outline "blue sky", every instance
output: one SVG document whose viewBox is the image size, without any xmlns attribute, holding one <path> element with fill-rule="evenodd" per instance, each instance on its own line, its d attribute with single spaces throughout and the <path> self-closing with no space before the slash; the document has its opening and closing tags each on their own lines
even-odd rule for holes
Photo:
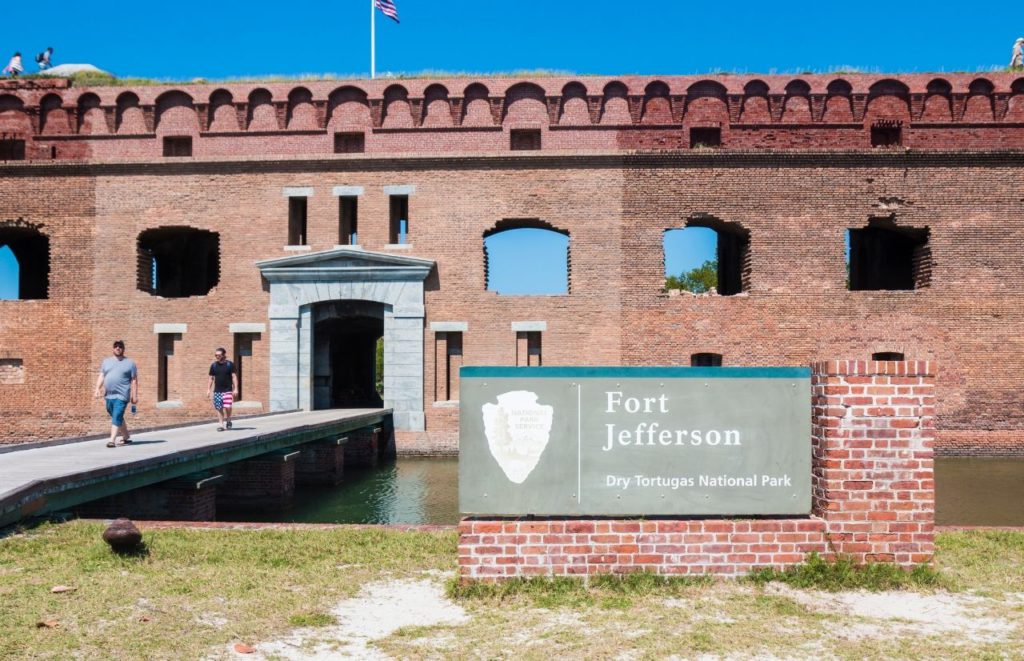
<svg viewBox="0 0 1024 661">
<path fill-rule="evenodd" d="M 604 0 L 553 2 L 549 0 L 458 2 L 447 0 L 396 0 L 401 20 L 400 26 L 377 14 L 377 73 L 435 71 L 484 73 L 543 70 L 582 74 L 665 74 L 829 71 L 855 68 L 870 72 L 975 71 L 1006 66 L 1013 40 L 1024 35 L 1024 6 L 1004 2 L 997 10 L 963 2 L 893 2 L 819 3 L 804 6 L 746 2 L 693 4 L 680 2 L 644 3 Z M 330 74 L 368 76 L 370 0 L 312 1 L 283 5 L 279 2 L 209 3 L 194 6 L 169 3 L 111 3 L 104 5 L 57 0 L 44 3 L 17 2 L 5 6 L 0 58 L 20 49 L 28 71 L 34 71 L 33 54 L 53 45 L 55 63 L 90 63 L 122 77 L 136 76 L 169 80 L 222 79 L 276 75 Z M 12 261 L 0 255 L 0 297 L 11 297 Z M 704 252 L 689 260 L 700 264 Z"/>
</svg>

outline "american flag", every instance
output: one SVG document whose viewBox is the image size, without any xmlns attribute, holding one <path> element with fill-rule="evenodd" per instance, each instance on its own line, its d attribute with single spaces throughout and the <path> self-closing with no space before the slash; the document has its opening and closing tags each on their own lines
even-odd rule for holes
<svg viewBox="0 0 1024 661">
<path fill-rule="evenodd" d="M 379 10 L 386 16 L 392 19 L 397 23 L 399 23 L 397 8 L 393 0 L 375 0 L 375 7 Z"/>
</svg>

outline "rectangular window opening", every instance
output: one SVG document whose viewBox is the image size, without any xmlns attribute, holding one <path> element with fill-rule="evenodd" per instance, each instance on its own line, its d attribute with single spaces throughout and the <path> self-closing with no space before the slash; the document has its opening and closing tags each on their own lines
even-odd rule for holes
<svg viewBox="0 0 1024 661">
<path fill-rule="evenodd" d="M 537 367 L 542 366 L 542 350 L 541 331 L 519 331 L 517 334 L 517 366 Z"/>
<path fill-rule="evenodd" d="M 167 136 L 163 138 L 163 156 L 168 157 L 187 157 L 192 156 L 192 136 Z"/>
<path fill-rule="evenodd" d="M 0 385 L 16 385 L 25 383 L 25 373 L 22 359 L 18 358 L 0 358 Z"/>
<path fill-rule="evenodd" d="M 19 139 L 11 139 L 5 138 L 0 140 L 0 160 L 8 161 L 13 160 L 25 160 L 25 140 Z"/>
<path fill-rule="evenodd" d="M 880 121 L 871 126 L 871 147 L 897 147 L 902 145 L 902 123 L 899 121 Z"/>
<path fill-rule="evenodd" d="M 690 130 L 690 149 L 705 148 L 713 148 L 721 146 L 721 129 L 718 127 L 692 127 Z"/>
<path fill-rule="evenodd" d="M 358 215 L 358 197 L 354 196 L 341 196 L 339 199 L 339 237 L 338 241 L 339 245 L 358 245 L 357 227 Z"/>
<path fill-rule="evenodd" d="M 409 197 L 406 195 L 390 195 L 390 229 L 389 244 L 407 244 L 409 239 L 408 235 L 409 229 Z"/>
<path fill-rule="evenodd" d="M 259 334 L 243 332 L 234 334 L 234 341 L 233 362 L 238 384 L 238 394 L 237 399 L 242 400 L 247 392 L 248 388 L 245 377 L 251 370 L 252 365 L 253 345 L 254 337 Z"/>
<path fill-rule="evenodd" d="M 722 355 L 715 353 L 696 353 L 691 355 L 690 360 L 691 367 L 722 367 Z"/>
<path fill-rule="evenodd" d="M 459 370 L 463 363 L 463 332 L 436 332 L 436 363 L 435 386 L 435 401 L 459 401 Z"/>
<path fill-rule="evenodd" d="M 852 291 L 911 290 L 929 287 L 932 267 L 931 249 L 928 242 L 929 228 L 898 227 L 889 219 L 870 220 L 868 227 L 848 230 L 849 252 L 847 265 L 848 271 L 848 289 Z"/>
<path fill-rule="evenodd" d="M 307 245 L 307 197 L 289 197 L 288 240 L 288 245 L 294 246 L 303 245 Z"/>
<path fill-rule="evenodd" d="M 365 153 L 365 134 L 362 132 L 340 132 L 335 134 L 334 143 L 334 153 Z"/>
<path fill-rule="evenodd" d="M 171 376 L 176 339 L 180 338 L 180 334 L 170 333 L 159 333 L 158 341 L 157 399 L 162 402 L 172 399 L 172 380 Z"/>
<path fill-rule="evenodd" d="M 901 361 L 905 360 L 904 354 L 900 352 L 876 352 L 872 354 L 872 361 Z"/>
<path fill-rule="evenodd" d="M 512 129 L 510 132 L 510 150 L 541 150 L 541 129 Z"/>
</svg>

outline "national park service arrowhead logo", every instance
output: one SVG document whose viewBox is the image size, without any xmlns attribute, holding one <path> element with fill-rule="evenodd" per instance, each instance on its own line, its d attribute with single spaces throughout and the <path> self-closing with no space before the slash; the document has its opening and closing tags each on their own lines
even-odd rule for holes
<svg viewBox="0 0 1024 661">
<path fill-rule="evenodd" d="M 487 403 L 482 406 L 485 433 L 490 451 L 510 481 L 519 484 L 523 483 L 536 466 L 549 441 L 554 410 L 552 406 L 538 404 L 537 395 L 533 392 L 518 390 L 497 395 L 497 404 Z"/>
</svg>

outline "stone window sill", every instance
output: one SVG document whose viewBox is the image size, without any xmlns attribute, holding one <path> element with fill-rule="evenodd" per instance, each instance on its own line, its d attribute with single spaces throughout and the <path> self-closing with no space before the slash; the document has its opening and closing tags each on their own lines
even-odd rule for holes
<svg viewBox="0 0 1024 661">
<path fill-rule="evenodd" d="M 459 408 L 460 404 L 459 400 L 451 400 L 447 401 L 436 401 L 433 403 L 433 407 L 438 408 Z"/>
<path fill-rule="evenodd" d="M 156 403 L 156 409 L 169 409 L 182 408 L 184 403 L 180 400 L 164 400 Z"/>
<path fill-rule="evenodd" d="M 307 245 L 290 245 L 282 247 L 286 251 L 294 251 L 298 252 L 305 251 L 311 251 L 311 246 Z"/>
<path fill-rule="evenodd" d="M 233 403 L 233 408 L 238 409 L 262 409 L 263 405 L 261 401 L 250 401 L 240 400 Z"/>
</svg>

